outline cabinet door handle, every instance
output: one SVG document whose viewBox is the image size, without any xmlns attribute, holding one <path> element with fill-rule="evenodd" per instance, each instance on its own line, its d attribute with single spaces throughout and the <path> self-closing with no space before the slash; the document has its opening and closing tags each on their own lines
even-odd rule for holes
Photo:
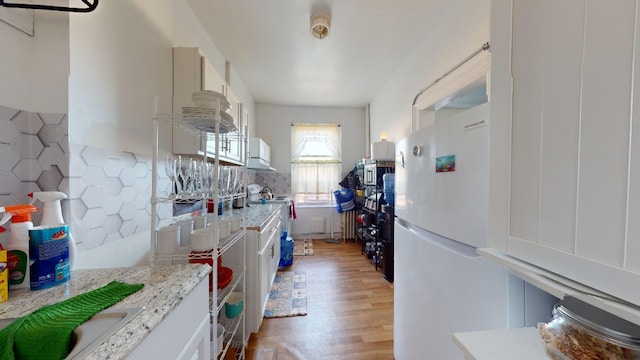
<svg viewBox="0 0 640 360">
<path fill-rule="evenodd" d="M 271 251 L 271 258 L 274 258 L 275 252 L 275 244 L 272 244 Z"/>
<path fill-rule="evenodd" d="M 223 152 L 226 152 L 230 150 L 230 139 L 221 139 L 222 141 L 221 145 L 221 149 L 219 149 Z"/>
</svg>

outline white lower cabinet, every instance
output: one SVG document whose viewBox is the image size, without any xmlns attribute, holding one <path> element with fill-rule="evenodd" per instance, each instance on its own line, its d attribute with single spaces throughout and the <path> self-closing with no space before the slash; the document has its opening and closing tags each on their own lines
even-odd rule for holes
<svg viewBox="0 0 640 360">
<path fill-rule="evenodd" d="M 270 234 L 267 244 L 258 253 L 258 260 L 259 264 L 258 271 L 260 280 L 259 283 L 259 303 L 263 313 L 266 306 L 275 276 L 279 262 L 280 242 L 279 236 L 275 232 Z"/>
<path fill-rule="evenodd" d="M 247 319 L 246 324 L 247 334 L 258 332 L 260 326 L 262 322 L 265 308 L 278 266 L 280 255 L 280 236 L 282 227 L 281 220 L 281 208 L 271 214 L 260 231 L 247 229 L 247 244 L 246 242 L 247 254 L 246 258 L 247 264 L 247 276 L 246 278 L 247 290 L 246 298 L 247 302 L 246 313 Z"/>
<path fill-rule="evenodd" d="M 167 318 L 163 320 L 157 328 L 152 331 L 149 335 L 127 358 L 132 360 L 139 359 L 143 360 L 150 359 L 185 359 L 210 360 L 210 325 L 208 281 L 204 280 L 189 294 Z"/>
<path fill-rule="evenodd" d="M 271 252 L 273 241 L 269 241 L 265 246 L 265 247 L 258 252 L 258 265 L 257 271 L 258 277 L 256 302 L 257 308 L 256 315 L 256 319 L 258 319 L 259 313 L 263 313 L 266 306 L 266 302 L 268 299 L 268 293 L 270 289 L 269 285 L 270 283 L 269 273 L 268 269 L 270 268 L 269 262 L 271 258 Z M 257 332 L 262 321 L 256 321 L 256 332 Z"/>
<path fill-rule="evenodd" d="M 269 274 L 268 278 L 270 279 L 270 283 L 266 295 L 268 296 L 277 271 L 279 266 L 281 250 L 281 232 L 282 234 L 284 224 L 281 223 L 276 235 L 274 236 L 273 243 L 271 249 L 271 257 L 269 263 Z"/>
</svg>

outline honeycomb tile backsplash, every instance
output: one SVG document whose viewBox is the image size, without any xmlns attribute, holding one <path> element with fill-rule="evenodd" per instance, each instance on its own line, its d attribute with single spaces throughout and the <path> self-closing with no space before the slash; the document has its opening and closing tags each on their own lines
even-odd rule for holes
<svg viewBox="0 0 640 360">
<path fill-rule="evenodd" d="M 264 171 L 256 171 L 253 179 L 252 180 L 256 183 L 263 186 L 269 186 L 272 190 L 274 194 L 279 195 L 291 195 L 291 174 L 287 173 Z"/>
<path fill-rule="evenodd" d="M 0 184 L 0 206 L 29 202 L 28 193 L 38 191 L 63 191 L 70 197 L 63 202 L 63 215 L 69 224 L 79 251 L 96 248 L 112 241 L 121 239 L 150 229 L 151 168 L 151 156 L 68 143 L 68 124 L 66 114 L 54 114 L 34 113 L 0 106 Z M 158 223 L 171 218 L 171 207 L 160 205 L 158 209 Z M 170 187 L 167 179 L 159 179 L 159 189 Z M 40 224 L 41 215 L 38 211 L 33 217 L 34 225 Z M 0 239 L 4 245 L 8 240 L 8 232 L 2 232 Z"/>
</svg>

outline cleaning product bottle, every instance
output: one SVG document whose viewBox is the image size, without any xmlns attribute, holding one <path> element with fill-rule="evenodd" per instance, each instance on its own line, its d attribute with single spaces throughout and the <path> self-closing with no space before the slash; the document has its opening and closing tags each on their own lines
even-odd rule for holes
<svg viewBox="0 0 640 360">
<path fill-rule="evenodd" d="M 38 210 L 35 206 L 28 204 L 15 205 L 0 207 L 0 212 L 11 214 L 10 235 L 10 239 L 7 248 L 7 264 L 9 271 L 9 289 L 30 288 L 29 263 L 29 229 L 33 228 L 33 224 L 31 221 L 31 213 L 35 212 Z"/>
<path fill-rule="evenodd" d="M 43 214 L 40 226 L 64 225 L 66 224 L 62 215 L 61 200 L 66 199 L 67 195 L 63 192 L 55 191 L 44 191 L 40 192 L 34 192 L 27 195 L 33 198 L 32 204 L 37 200 L 43 202 Z M 76 248 L 76 244 L 71 233 L 68 233 L 69 241 L 69 261 L 71 270 L 75 267 Z"/>
</svg>

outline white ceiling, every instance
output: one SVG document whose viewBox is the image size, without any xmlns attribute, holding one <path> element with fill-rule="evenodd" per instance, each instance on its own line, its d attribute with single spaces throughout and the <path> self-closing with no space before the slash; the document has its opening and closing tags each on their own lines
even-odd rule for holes
<svg viewBox="0 0 640 360">
<path fill-rule="evenodd" d="M 417 44 L 424 39 L 432 23 L 438 20 L 439 9 L 446 4 L 446 0 L 203 0 L 189 0 L 220 51 L 236 70 L 251 93 L 256 103 L 314 106 L 363 106 L 370 103 L 389 77 L 401 65 Z M 321 41 L 310 35 L 310 17 L 317 11 L 323 11 L 331 16 L 331 27 L 329 36 Z"/>
</svg>

